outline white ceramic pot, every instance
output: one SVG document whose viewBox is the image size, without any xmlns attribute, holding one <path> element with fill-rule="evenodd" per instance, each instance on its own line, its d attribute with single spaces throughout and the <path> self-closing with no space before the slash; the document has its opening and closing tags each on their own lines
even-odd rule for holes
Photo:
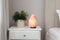
<svg viewBox="0 0 60 40">
<path fill-rule="evenodd" d="M 25 25 L 24 24 L 24 20 L 18 20 L 17 23 L 17 27 L 24 27 Z"/>
</svg>

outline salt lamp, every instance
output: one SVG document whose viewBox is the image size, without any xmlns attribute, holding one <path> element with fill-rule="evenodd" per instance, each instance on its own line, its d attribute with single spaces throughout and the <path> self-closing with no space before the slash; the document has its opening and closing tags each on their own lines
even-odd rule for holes
<svg viewBox="0 0 60 40">
<path fill-rule="evenodd" d="M 31 15 L 30 19 L 29 20 L 29 27 L 32 28 L 36 28 L 37 24 L 37 19 L 35 15 Z"/>
</svg>

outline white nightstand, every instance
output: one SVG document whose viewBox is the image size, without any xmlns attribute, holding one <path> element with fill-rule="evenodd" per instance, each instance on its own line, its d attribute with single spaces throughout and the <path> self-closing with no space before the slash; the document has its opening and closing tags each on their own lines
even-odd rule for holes
<svg viewBox="0 0 60 40">
<path fill-rule="evenodd" d="M 22 28 L 12 27 L 10 28 L 9 29 L 9 40 L 13 39 L 12 40 L 14 39 L 19 40 L 41 40 L 41 28 L 40 27 L 34 28 L 28 28 L 26 27 Z"/>
</svg>

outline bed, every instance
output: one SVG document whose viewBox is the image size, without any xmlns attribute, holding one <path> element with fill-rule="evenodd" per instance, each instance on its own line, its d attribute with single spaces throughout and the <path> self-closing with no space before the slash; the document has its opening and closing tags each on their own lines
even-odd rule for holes
<svg viewBox="0 0 60 40">
<path fill-rule="evenodd" d="M 46 40 L 60 40 L 60 28 L 50 28 L 47 32 L 46 36 Z"/>
</svg>

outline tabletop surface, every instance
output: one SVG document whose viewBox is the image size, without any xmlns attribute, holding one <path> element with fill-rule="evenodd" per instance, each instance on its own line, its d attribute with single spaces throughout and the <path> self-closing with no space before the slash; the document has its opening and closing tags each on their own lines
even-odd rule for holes
<svg viewBox="0 0 60 40">
<path fill-rule="evenodd" d="M 21 28 L 14 26 L 11 27 L 7 30 L 41 30 L 40 26 L 38 26 L 35 28 L 30 28 L 26 26 Z"/>
</svg>

